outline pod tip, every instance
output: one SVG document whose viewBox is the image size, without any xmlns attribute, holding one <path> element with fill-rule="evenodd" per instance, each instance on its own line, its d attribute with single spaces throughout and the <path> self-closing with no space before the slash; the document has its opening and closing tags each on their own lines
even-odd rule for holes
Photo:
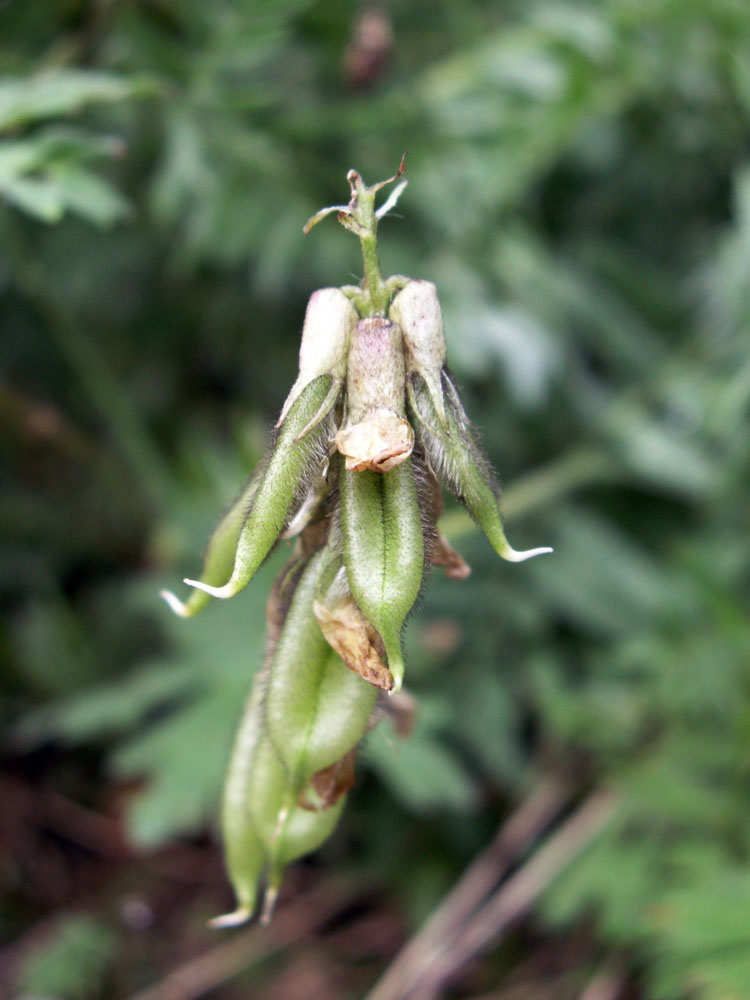
<svg viewBox="0 0 750 1000">
<path fill-rule="evenodd" d="M 186 603 L 180 600 L 175 594 L 170 591 L 164 589 L 159 591 L 159 596 L 165 601 L 174 614 L 180 617 L 187 618 L 191 616 Z"/>
<path fill-rule="evenodd" d="M 208 921 L 208 926 L 214 929 L 222 929 L 236 927 L 245 923 L 252 917 L 252 910 L 246 907 L 241 907 L 231 912 L 215 917 Z"/>
<path fill-rule="evenodd" d="M 185 578 L 183 582 L 187 585 L 193 587 L 206 593 L 213 597 L 224 599 L 234 596 L 237 591 L 231 579 L 228 583 L 221 587 L 212 586 L 203 582 Z"/>
<path fill-rule="evenodd" d="M 266 889 L 264 896 L 262 911 L 260 919 L 260 923 L 267 927 L 271 922 L 279 895 L 278 888 L 274 886 L 269 885 Z"/>
<path fill-rule="evenodd" d="M 553 553 L 552 547 L 540 547 L 524 551 L 517 551 L 508 545 L 500 554 L 505 560 L 513 562 L 521 562 L 542 554 Z"/>
</svg>

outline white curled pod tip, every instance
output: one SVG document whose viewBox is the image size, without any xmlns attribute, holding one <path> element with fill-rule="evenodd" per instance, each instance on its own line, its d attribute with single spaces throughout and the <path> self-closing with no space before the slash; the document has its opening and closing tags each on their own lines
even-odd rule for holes
<svg viewBox="0 0 750 1000">
<path fill-rule="evenodd" d="M 221 599 L 228 599 L 236 595 L 242 589 L 242 585 L 235 582 L 234 574 L 228 583 L 222 586 L 216 586 L 210 585 L 201 581 L 186 578 L 182 581 L 187 585 L 208 594 L 213 597 Z"/>
<path fill-rule="evenodd" d="M 179 599 L 173 592 L 166 590 L 160 590 L 159 595 L 166 603 L 173 613 L 181 617 L 186 618 L 191 617 L 191 613 L 186 603 Z"/>
<path fill-rule="evenodd" d="M 232 912 L 208 920 L 208 926 L 214 929 L 221 929 L 238 927 L 248 922 L 251 918 L 253 914 L 248 908 L 240 908 Z"/>
<path fill-rule="evenodd" d="M 262 926 L 267 926 L 271 923 L 278 899 L 279 891 L 277 887 L 273 886 L 268 886 L 264 894 L 262 908 L 260 918 L 260 922 Z"/>
<path fill-rule="evenodd" d="M 359 318 L 357 311 L 350 300 L 340 288 L 323 288 L 314 292 L 308 302 L 303 328 L 299 357 L 299 371 L 298 376 L 285 402 L 276 426 L 280 426 L 291 407 L 306 385 L 321 375 L 330 374 L 339 383 L 345 378 L 347 359 L 352 332 Z"/>
<path fill-rule="evenodd" d="M 429 281 L 412 279 L 394 298 L 389 309 L 389 315 L 401 328 L 405 349 L 407 373 L 416 372 L 424 379 L 434 406 L 441 421 L 445 425 L 445 415 L 441 377 L 446 358 L 446 351 L 442 313 L 435 284 Z"/>
<path fill-rule="evenodd" d="M 507 561 L 517 563 L 525 561 L 539 555 L 552 553 L 554 551 L 552 547 L 538 547 L 530 550 L 522 551 L 518 551 L 514 549 L 509 544 L 499 553 L 501 557 Z"/>
</svg>

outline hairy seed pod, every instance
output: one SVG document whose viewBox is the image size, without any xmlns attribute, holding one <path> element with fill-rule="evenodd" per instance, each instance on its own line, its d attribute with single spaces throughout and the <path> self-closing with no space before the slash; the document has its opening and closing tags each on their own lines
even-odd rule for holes
<svg viewBox="0 0 750 1000">
<path fill-rule="evenodd" d="M 331 834 L 340 816 L 348 789 L 342 783 L 339 795 L 330 795 L 330 803 L 323 802 L 312 812 L 297 800 L 317 793 L 314 785 L 300 793 L 291 783 L 289 774 L 264 726 L 263 700 L 267 678 L 265 674 L 257 678 L 236 738 L 226 782 L 222 814 L 222 826 L 226 866 L 238 902 L 235 911 L 212 920 L 213 927 L 237 926 L 250 918 L 255 910 L 260 879 L 267 872 L 268 890 L 264 904 L 264 919 L 268 920 L 285 868 L 294 860 L 317 849 Z"/>
<path fill-rule="evenodd" d="M 385 474 L 342 470 L 340 474 L 341 520 L 345 566 L 350 589 L 359 608 L 378 631 L 383 640 L 394 681 L 394 693 L 401 689 L 404 667 L 401 645 L 401 628 L 419 593 L 424 571 L 424 540 L 412 460 L 408 460 Z"/>
<path fill-rule="evenodd" d="M 331 835 L 337 824 L 346 801 L 345 795 L 329 808 L 312 811 L 298 804 L 298 799 L 306 792 L 298 793 L 289 782 L 289 775 L 271 739 L 267 737 L 258 745 L 254 767 L 259 778 L 251 787 L 251 796 L 248 801 L 250 812 L 257 826 L 268 856 L 267 885 L 263 906 L 262 922 L 269 923 L 286 867 L 295 860 L 318 849 Z"/>
<path fill-rule="evenodd" d="M 440 419 L 440 425 L 445 426 L 445 414 L 441 381 L 441 373 L 445 364 L 446 354 L 443 320 L 436 287 L 432 282 L 421 280 L 410 280 L 394 298 L 389 309 L 389 317 L 400 326 L 403 337 L 406 359 L 407 387 L 411 385 L 410 376 L 415 373 L 422 377 L 430 394 L 433 405 Z"/>
<path fill-rule="evenodd" d="M 296 804 L 300 793 L 290 783 L 289 774 L 270 737 L 265 733 L 260 738 L 253 757 L 247 794 L 246 807 L 251 822 L 263 846 L 267 863 L 267 878 L 268 886 L 264 902 L 262 919 L 267 922 L 270 917 L 285 869 L 294 860 L 317 849 L 331 834 L 337 823 L 345 802 L 343 797 L 329 809 L 311 812 Z"/>
<path fill-rule="evenodd" d="M 206 548 L 201 579 L 203 583 L 214 586 L 221 586 L 230 576 L 233 569 L 239 536 L 255 497 L 262 475 L 262 470 L 256 470 L 237 500 L 231 505 L 214 530 Z M 182 617 L 191 617 L 203 609 L 211 601 L 211 595 L 205 591 L 196 589 L 185 603 L 170 591 L 163 590 L 159 593 L 174 613 Z"/>
<path fill-rule="evenodd" d="M 453 493 L 463 502 L 498 554 L 506 560 L 517 562 L 552 551 L 548 546 L 525 551 L 515 551 L 506 539 L 501 517 L 499 495 L 490 464 L 478 442 L 475 430 L 465 412 L 457 390 L 447 373 L 443 371 L 443 379 L 446 419 L 446 433 L 436 433 L 437 415 L 431 401 L 431 395 L 422 379 L 415 376 L 413 416 L 418 439 L 435 473 L 446 481 Z"/>
<path fill-rule="evenodd" d="M 306 486 L 324 460 L 332 431 L 324 419 L 335 403 L 338 392 L 337 384 L 329 374 L 315 379 L 304 388 L 281 425 L 239 536 L 231 576 L 223 586 L 213 585 L 204 580 L 185 580 L 188 584 L 215 597 L 224 598 L 232 597 L 247 585 L 281 535 L 300 496 L 304 496 Z"/>
<path fill-rule="evenodd" d="M 222 829 L 225 863 L 237 902 L 237 910 L 212 920 L 212 927 L 226 927 L 241 924 L 251 917 L 256 907 L 258 882 L 268 861 L 268 852 L 249 809 L 249 802 L 256 751 L 262 736 L 262 703 L 265 685 L 265 675 L 261 674 L 256 677 L 251 695 L 248 699 L 236 737 L 225 781 L 222 809 Z"/>
<path fill-rule="evenodd" d="M 277 829 L 272 846 L 268 874 L 268 886 L 264 903 L 264 919 L 267 923 L 286 868 L 294 861 L 318 849 L 332 834 L 339 820 L 346 802 L 345 794 L 329 807 L 311 810 L 295 804 L 284 815 Z"/>
<path fill-rule="evenodd" d="M 351 472 L 367 469 L 385 473 L 407 459 L 413 448 L 414 432 L 405 417 L 405 369 L 402 336 L 398 325 L 383 317 L 371 317 L 359 321 L 356 326 L 349 355 L 347 377 L 347 422 L 335 437 L 336 447 L 346 458 L 346 466 Z"/>
<path fill-rule="evenodd" d="M 314 555 L 299 580 L 270 664 L 265 710 L 268 733 L 288 773 L 291 786 L 298 795 L 315 773 L 327 768 L 345 755 L 362 738 L 377 695 L 376 689 L 346 667 L 341 658 L 326 641 L 314 613 L 313 603 L 325 576 L 336 569 L 341 557 L 332 549 L 326 548 Z"/>
</svg>

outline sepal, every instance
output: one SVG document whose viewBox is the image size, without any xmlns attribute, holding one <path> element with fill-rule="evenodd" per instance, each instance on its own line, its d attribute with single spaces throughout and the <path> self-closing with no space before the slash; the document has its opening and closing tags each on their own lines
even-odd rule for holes
<svg viewBox="0 0 750 1000">
<path fill-rule="evenodd" d="M 442 314 L 436 287 L 432 282 L 421 280 L 410 280 L 394 298 L 389 309 L 389 315 L 401 328 L 405 350 L 407 378 L 417 373 L 423 379 L 430 394 L 432 404 L 438 416 L 440 426 L 445 428 L 446 420 L 441 381 L 441 375 L 446 359 L 446 349 Z"/>
<path fill-rule="evenodd" d="M 347 296 L 338 288 L 324 288 L 314 292 L 309 299 L 303 326 L 299 358 L 299 374 L 284 404 L 276 427 L 282 424 L 293 404 L 307 385 L 321 375 L 331 375 L 340 385 L 346 377 L 347 358 L 353 330 L 359 318 L 356 310 Z"/>
</svg>

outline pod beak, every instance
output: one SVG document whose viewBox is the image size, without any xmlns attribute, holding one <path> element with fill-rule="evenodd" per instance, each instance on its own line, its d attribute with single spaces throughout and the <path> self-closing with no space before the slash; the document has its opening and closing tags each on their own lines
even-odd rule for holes
<svg viewBox="0 0 750 1000">
<path fill-rule="evenodd" d="M 516 563 L 523 562 L 536 556 L 553 552 L 553 547 L 538 547 L 530 550 L 522 551 L 518 551 L 508 545 L 503 551 L 499 553 L 505 560 Z"/>
<path fill-rule="evenodd" d="M 213 586 L 196 580 L 186 578 L 182 581 L 187 585 L 193 587 L 215 598 L 225 599 L 233 597 L 239 591 L 236 585 L 232 579 L 226 584 L 220 587 Z M 167 602 L 172 606 L 171 602 Z"/>
<path fill-rule="evenodd" d="M 208 921 L 208 926 L 214 929 L 222 929 L 240 926 L 248 921 L 252 916 L 252 911 L 243 907 L 229 913 L 215 917 Z"/>
<path fill-rule="evenodd" d="M 175 594 L 170 591 L 164 589 L 159 591 L 159 596 L 165 601 L 173 613 L 183 618 L 187 618 L 191 617 L 191 613 L 187 606 L 187 603 L 180 600 Z"/>
</svg>

